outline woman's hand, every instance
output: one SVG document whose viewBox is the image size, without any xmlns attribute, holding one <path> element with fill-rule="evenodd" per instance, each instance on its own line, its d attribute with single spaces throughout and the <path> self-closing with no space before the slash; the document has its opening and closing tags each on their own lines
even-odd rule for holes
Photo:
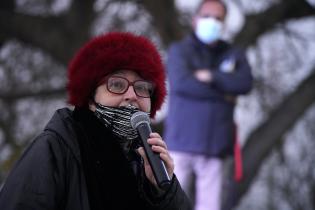
<svg viewBox="0 0 315 210">
<path fill-rule="evenodd" d="M 154 152 L 159 153 L 160 158 L 162 159 L 164 163 L 170 179 L 172 179 L 174 171 L 174 162 L 169 153 L 167 149 L 167 145 L 166 144 L 158 133 L 151 133 L 147 142 L 151 147 L 153 151 Z M 156 186 L 158 186 L 156 181 L 154 177 L 154 175 L 148 160 L 147 158 L 143 147 L 139 147 L 141 148 L 138 148 L 138 153 L 143 157 L 144 161 L 145 173 L 147 177 L 152 184 Z"/>
</svg>

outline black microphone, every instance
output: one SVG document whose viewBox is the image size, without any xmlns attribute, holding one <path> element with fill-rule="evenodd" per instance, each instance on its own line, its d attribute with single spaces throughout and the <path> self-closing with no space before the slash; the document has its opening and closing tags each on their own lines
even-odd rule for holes
<svg viewBox="0 0 315 210">
<path fill-rule="evenodd" d="M 134 113 L 131 118 L 131 124 L 134 129 L 136 129 L 140 137 L 147 157 L 155 178 L 158 185 L 161 189 L 167 189 L 171 182 L 164 163 L 159 157 L 159 153 L 153 152 L 151 147 L 152 146 L 147 143 L 149 136 L 152 131 L 150 125 L 150 120 L 148 116 L 145 112 L 137 111 L 139 112 Z"/>
</svg>

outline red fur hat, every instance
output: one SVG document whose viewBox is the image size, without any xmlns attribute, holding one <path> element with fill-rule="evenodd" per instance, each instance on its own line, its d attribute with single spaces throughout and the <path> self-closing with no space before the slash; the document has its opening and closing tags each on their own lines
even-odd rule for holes
<svg viewBox="0 0 315 210">
<path fill-rule="evenodd" d="M 87 107 L 95 90 L 98 83 L 107 75 L 116 70 L 120 70 L 122 69 L 135 71 L 137 73 L 143 78 L 154 83 L 155 85 L 155 90 L 151 99 L 151 118 L 155 116 L 156 112 L 161 106 L 164 100 L 166 94 L 165 75 L 165 70 L 160 55 L 153 43 L 144 37 L 125 32 L 113 32 L 92 39 L 80 49 L 71 61 L 68 68 L 68 83 L 67 87 L 69 100 L 69 103 L 78 107 Z"/>
</svg>

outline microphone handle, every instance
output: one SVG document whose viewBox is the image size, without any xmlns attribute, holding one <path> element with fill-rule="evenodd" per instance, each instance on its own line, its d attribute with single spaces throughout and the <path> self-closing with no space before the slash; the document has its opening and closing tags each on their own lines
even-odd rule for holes
<svg viewBox="0 0 315 210">
<path fill-rule="evenodd" d="M 142 124 L 138 125 L 137 129 L 142 141 L 145 152 L 149 162 L 155 178 L 158 185 L 161 189 L 167 189 L 171 182 L 164 163 L 160 158 L 159 153 L 153 152 L 151 147 L 152 146 L 147 143 L 147 139 L 149 138 L 150 133 L 152 133 L 152 131 L 148 123 L 140 123 Z"/>
</svg>

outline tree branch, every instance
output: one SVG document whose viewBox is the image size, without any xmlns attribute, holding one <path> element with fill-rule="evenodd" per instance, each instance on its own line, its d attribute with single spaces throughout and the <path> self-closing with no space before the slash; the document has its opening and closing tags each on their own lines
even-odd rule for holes
<svg viewBox="0 0 315 210">
<path fill-rule="evenodd" d="M 260 13 L 256 15 L 246 15 L 246 21 L 242 29 L 238 35 L 234 39 L 234 43 L 241 46 L 246 48 L 251 45 L 254 45 L 258 38 L 263 34 L 271 30 L 278 24 L 292 19 L 309 16 L 315 16 L 315 8 L 310 5 L 307 1 L 303 0 L 283 0 L 278 4 L 274 5 L 264 12 Z"/>
<path fill-rule="evenodd" d="M 73 1 L 72 5 L 66 15 L 44 17 L 27 15 L 27 14 L 14 13 L 6 10 L 0 10 L 0 26 L 2 29 L 0 33 L 0 38 L 7 37 L 12 37 L 24 42 L 38 47 L 46 51 L 62 64 L 67 64 L 69 59 L 82 43 L 88 39 L 91 23 L 94 19 L 94 14 L 93 7 L 94 1 L 89 1 L 78 0 Z"/>
<path fill-rule="evenodd" d="M 31 97 L 39 98 L 54 97 L 65 96 L 66 94 L 66 90 L 63 88 L 59 88 L 61 89 L 49 90 L 45 90 L 34 92 L 27 90 L 26 90 L 23 92 L 11 93 L 13 92 L 5 93 L 1 93 L 0 91 L 0 96 L 1 100 L 6 101 L 13 101 Z"/>
<path fill-rule="evenodd" d="M 188 26 L 180 22 L 180 14 L 175 5 L 175 0 L 158 0 L 160 1 L 152 0 L 131 0 L 135 3 L 143 7 L 150 14 L 152 18 L 152 22 L 155 27 L 157 32 L 158 32 L 163 43 L 164 47 L 167 47 L 170 43 L 183 37 Z M 121 2 L 126 2 L 129 0 L 118 0 Z"/>
<path fill-rule="evenodd" d="M 271 113 L 269 118 L 256 129 L 252 133 L 247 140 L 243 151 L 244 179 L 241 183 L 237 183 L 230 178 L 231 182 L 228 190 L 229 190 L 226 203 L 231 202 L 230 204 L 233 206 L 237 205 L 241 197 L 245 194 L 259 170 L 263 162 L 275 146 L 283 143 L 283 136 L 295 123 L 311 105 L 313 105 L 315 101 L 315 67 L 310 75 L 310 76 L 305 79 L 293 93 L 286 97 L 286 99 Z M 232 166 L 228 171 L 233 171 Z M 226 207 L 223 209 L 232 209 L 227 207 Z"/>
</svg>

